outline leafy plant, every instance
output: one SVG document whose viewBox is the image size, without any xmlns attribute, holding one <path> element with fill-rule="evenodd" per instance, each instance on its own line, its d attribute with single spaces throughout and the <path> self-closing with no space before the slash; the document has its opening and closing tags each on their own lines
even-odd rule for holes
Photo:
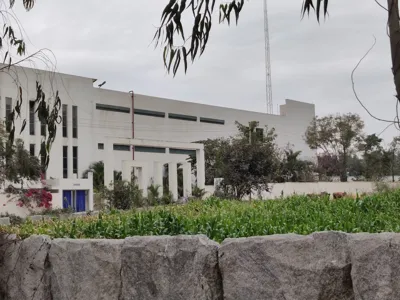
<svg viewBox="0 0 400 300">
<path fill-rule="evenodd" d="M 127 210 L 131 209 L 135 207 L 140 207 L 144 205 L 144 200 L 142 196 L 142 192 L 138 186 L 135 182 L 121 181 L 116 181 L 111 184 L 110 188 L 103 188 L 102 193 L 103 198 L 107 200 L 108 202 L 109 209 L 116 209 Z"/>
<path fill-rule="evenodd" d="M 372 195 L 360 195 L 353 197 L 342 195 L 334 201 L 329 200 L 328 195 L 298 196 L 266 201 L 234 201 L 222 200 L 212 197 L 202 201 L 192 201 L 185 205 L 158 206 L 152 209 L 123 211 L 114 210 L 94 216 L 87 216 L 73 220 L 48 220 L 35 225 L 29 220 L 18 226 L 1 228 L 1 230 L 19 235 L 23 239 L 33 234 L 46 234 L 53 238 L 98 238 L 121 239 L 129 236 L 199 234 L 205 234 L 210 238 L 220 242 L 227 238 L 232 238 L 278 234 L 294 233 L 303 235 L 321 231 L 366 232 L 374 233 L 381 232 L 400 232 L 400 222 L 399 218 L 400 210 L 400 189 L 386 193 L 379 193 Z"/>
<path fill-rule="evenodd" d="M 171 191 L 164 191 L 164 193 L 162 197 L 161 198 L 161 204 L 166 205 L 172 204 L 174 202 L 173 195 Z"/>
<path fill-rule="evenodd" d="M 97 161 L 99 162 L 94 162 L 89 165 L 88 169 L 85 170 L 82 174 L 82 178 L 88 178 L 88 173 L 91 172 L 93 173 L 93 186 L 94 190 L 98 192 L 99 191 L 104 187 L 104 162 L 102 161 Z M 122 180 L 122 172 L 114 170 L 114 181 L 118 181 Z"/>
<path fill-rule="evenodd" d="M 192 189 L 192 196 L 197 199 L 202 199 L 206 194 L 206 193 L 205 189 L 202 189 L 200 188 L 196 185 L 194 185 Z"/>
<path fill-rule="evenodd" d="M 161 204 L 161 200 L 159 188 L 160 190 L 161 186 L 159 185 L 151 184 L 148 188 L 148 204 L 151 205 L 157 205 Z"/>
</svg>

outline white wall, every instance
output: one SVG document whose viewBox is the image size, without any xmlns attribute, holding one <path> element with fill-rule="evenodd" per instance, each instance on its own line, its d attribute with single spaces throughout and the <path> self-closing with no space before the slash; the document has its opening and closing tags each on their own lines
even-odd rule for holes
<svg viewBox="0 0 400 300">
<path fill-rule="evenodd" d="M 332 195 L 334 193 L 341 192 L 345 192 L 353 195 L 365 193 L 371 193 L 376 191 L 376 186 L 374 182 L 314 182 L 310 183 L 285 183 L 271 184 L 271 192 L 262 192 L 262 199 L 273 199 L 281 197 L 282 191 L 284 197 L 295 195 L 320 194 L 318 193 L 326 192 Z M 208 196 L 212 195 L 215 190 L 214 186 L 206 186 L 205 190 L 206 190 Z M 387 183 L 389 187 L 394 188 L 400 188 L 400 182 L 393 183 Z M 257 198 L 257 194 L 254 194 L 253 198 Z"/>
<path fill-rule="evenodd" d="M 278 147 L 284 147 L 289 143 L 294 145 L 295 149 L 301 151 L 304 158 L 309 158 L 315 156 L 315 152 L 308 147 L 303 139 L 305 131 L 315 115 L 315 105 L 291 100 L 286 100 L 286 104 L 282 106 L 286 115 L 272 115 L 268 114 L 200 104 L 179 101 L 148 96 L 137 94 L 135 97 L 135 108 L 159 111 L 169 113 L 175 113 L 217 119 L 225 120 L 225 125 L 210 124 L 200 122 L 198 117 L 197 122 L 184 121 L 165 118 L 161 118 L 135 115 L 135 138 L 168 140 L 186 142 L 192 142 L 209 138 L 229 137 L 238 134 L 235 120 L 246 125 L 251 121 L 260 121 L 259 127 L 263 129 L 266 125 L 270 128 L 274 127 L 278 136 L 277 141 Z"/>
<path fill-rule="evenodd" d="M 12 73 L 17 75 L 23 90 L 24 104 L 22 110 L 22 117 L 27 119 L 28 124 L 22 136 L 28 150 L 30 144 L 35 144 L 37 155 L 40 149 L 40 123 L 36 121 L 36 136 L 29 136 L 29 117 L 28 100 L 33 100 L 36 96 L 35 83 L 38 79 L 43 85 L 47 97 L 58 89 L 62 103 L 68 105 L 68 138 L 62 138 L 62 124 L 58 126 L 56 139 L 51 150 L 51 161 L 47 173 L 47 177 L 61 178 L 63 173 L 62 146 L 68 146 L 68 177 L 73 179 L 72 152 L 72 146 L 78 146 L 78 177 L 88 167 L 90 163 L 105 159 L 105 150 L 98 150 L 98 143 L 105 143 L 105 137 L 110 136 L 122 138 L 132 138 L 132 103 L 131 94 L 127 91 L 120 92 L 97 88 L 93 88 L 93 79 L 63 74 L 57 74 L 26 68 L 14 68 Z M 280 110 L 285 114 L 281 116 L 192 103 L 159 98 L 136 94 L 134 99 L 136 108 L 165 112 L 167 117 L 163 118 L 135 115 L 134 124 L 136 138 L 166 141 L 187 142 L 192 142 L 209 138 L 234 136 L 237 132 L 234 122 L 238 121 L 245 124 L 251 121 L 260 121 L 260 127 L 267 125 L 271 128 L 275 126 L 278 136 L 277 142 L 279 147 L 285 147 L 288 143 L 293 144 L 296 150 L 302 151 L 303 158 L 310 158 L 314 156 L 315 152 L 309 149 L 303 140 L 304 132 L 315 114 L 315 109 L 314 105 L 291 100 L 287 100 Z M 4 73 L 0 73 L 0 117 L 5 118 L 5 97 L 12 97 L 14 102 L 18 95 L 14 79 Z M 121 161 L 132 159 L 132 153 L 127 151 L 114 151 L 115 170 L 120 170 Z M 129 113 L 105 111 L 96 109 L 96 103 L 126 107 L 130 109 Z M 72 138 L 72 105 L 78 106 L 78 139 Z M 173 113 L 197 116 L 197 122 L 168 119 L 168 113 Z M 225 120 L 225 125 L 201 123 L 199 117 L 213 118 Z M 137 158 L 147 155 L 137 153 Z M 17 132 L 20 127 L 17 121 Z"/>
</svg>

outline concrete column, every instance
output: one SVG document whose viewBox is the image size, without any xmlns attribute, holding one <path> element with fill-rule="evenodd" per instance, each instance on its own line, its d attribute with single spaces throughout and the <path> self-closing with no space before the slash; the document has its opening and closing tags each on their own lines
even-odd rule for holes
<svg viewBox="0 0 400 300">
<path fill-rule="evenodd" d="M 89 211 L 93 211 L 94 209 L 94 203 L 93 186 L 93 172 L 89 172 L 88 175 L 88 179 L 90 182 L 90 187 L 91 187 L 89 191 L 88 192 L 88 209 Z"/>
<path fill-rule="evenodd" d="M 122 164 L 122 180 L 124 180 L 130 182 L 131 180 L 132 166 L 130 165 L 130 161 L 123 161 Z"/>
<path fill-rule="evenodd" d="M 114 160 L 113 145 L 110 141 L 106 141 L 104 147 L 104 155 L 103 159 L 104 165 L 104 183 L 105 187 L 109 188 L 112 188 L 112 186 L 110 187 L 110 183 L 114 181 L 113 175 L 114 167 Z"/>
<path fill-rule="evenodd" d="M 171 192 L 175 201 L 178 200 L 178 189 L 177 170 L 177 164 L 176 162 L 172 162 L 168 164 L 168 168 L 169 174 L 168 173 L 169 179 L 169 189 Z"/>
<path fill-rule="evenodd" d="M 205 187 L 205 156 L 204 149 L 198 149 L 197 151 L 196 149 L 197 171 L 197 186 L 202 189 Z"/>
<path fill-rule="evenodd" d="M 192 181 L 191 164 L 189 163 L 185 163 L 182 165 L 183 175 L 183 193 L 184 197 L 190 197 L 192 194 Z"/>
<path fill-rule="evenodd" d="M 159 191 L 160 196 L 163 195 L 163 163 L 159 162 L 154 162 L 154 171 L 153 176 L 154 184 L 160 186 Z"/>
<path fill-rule="evenodd" d="M 142 186 L 141 188 L 143 192 L 143 196 L 146 197 L 147 197 L 148 193 L 149 179 L 150 179 L 149 164 L 145 164 L 141 169 L 141 179 L 140 181 Z"/>
</svg>

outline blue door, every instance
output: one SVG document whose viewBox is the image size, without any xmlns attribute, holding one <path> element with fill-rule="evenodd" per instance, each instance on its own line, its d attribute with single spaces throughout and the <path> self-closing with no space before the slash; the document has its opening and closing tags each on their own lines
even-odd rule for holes
<svg viewBox="0 0 400 300">
<path fill-rule="evenodd" d="M 78 212 L 82 212 L 86 211 L 86 191 L 84 190 L 77 190 L 76 193 L 76 211 Z"/>
<path fill-rule="evenodd" d="M 63 208 L 68 208 L 72 207 L 72 191 L 68 190 L 64 190 L 63 193 Z"/>
</svg>

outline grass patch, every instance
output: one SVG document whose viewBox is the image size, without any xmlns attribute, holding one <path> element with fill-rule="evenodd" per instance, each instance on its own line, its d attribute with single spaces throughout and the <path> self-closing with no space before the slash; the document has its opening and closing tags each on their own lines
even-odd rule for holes
<svg viewBox="0 0 400 300">
<path fill-rule="evenodd" d="M 314 197 L 298 196 L 280 200 L 259 201 L 245 202 L 222 200 L 211 198 L 204 201 L 191 202 L 186 205 L 157 207 L 151 210 L 135 211 L 113 211 L 95 216 L 90 216 L 68 220 L 61 220 L 55 219 L 38 223 L 32 223 L 28 221 L 18 226 L 0 228 L 0 230 L 18 234 L 22 239 L 37 233 L 47 235 L 53 238 L 97 238 L 120 239 L 130 236 L 158 235 L 203 234 L 220 243 L 226 238 L 233 238 L 277 234 L 295 233 L 305 235 L 313 232 L 334 230 L 351 233 L 362 232 L 400 232 L 400 190 L 367 196 L 362 199 L 344 199 L 330 200 L 325 197 Z"/>
</svg>

